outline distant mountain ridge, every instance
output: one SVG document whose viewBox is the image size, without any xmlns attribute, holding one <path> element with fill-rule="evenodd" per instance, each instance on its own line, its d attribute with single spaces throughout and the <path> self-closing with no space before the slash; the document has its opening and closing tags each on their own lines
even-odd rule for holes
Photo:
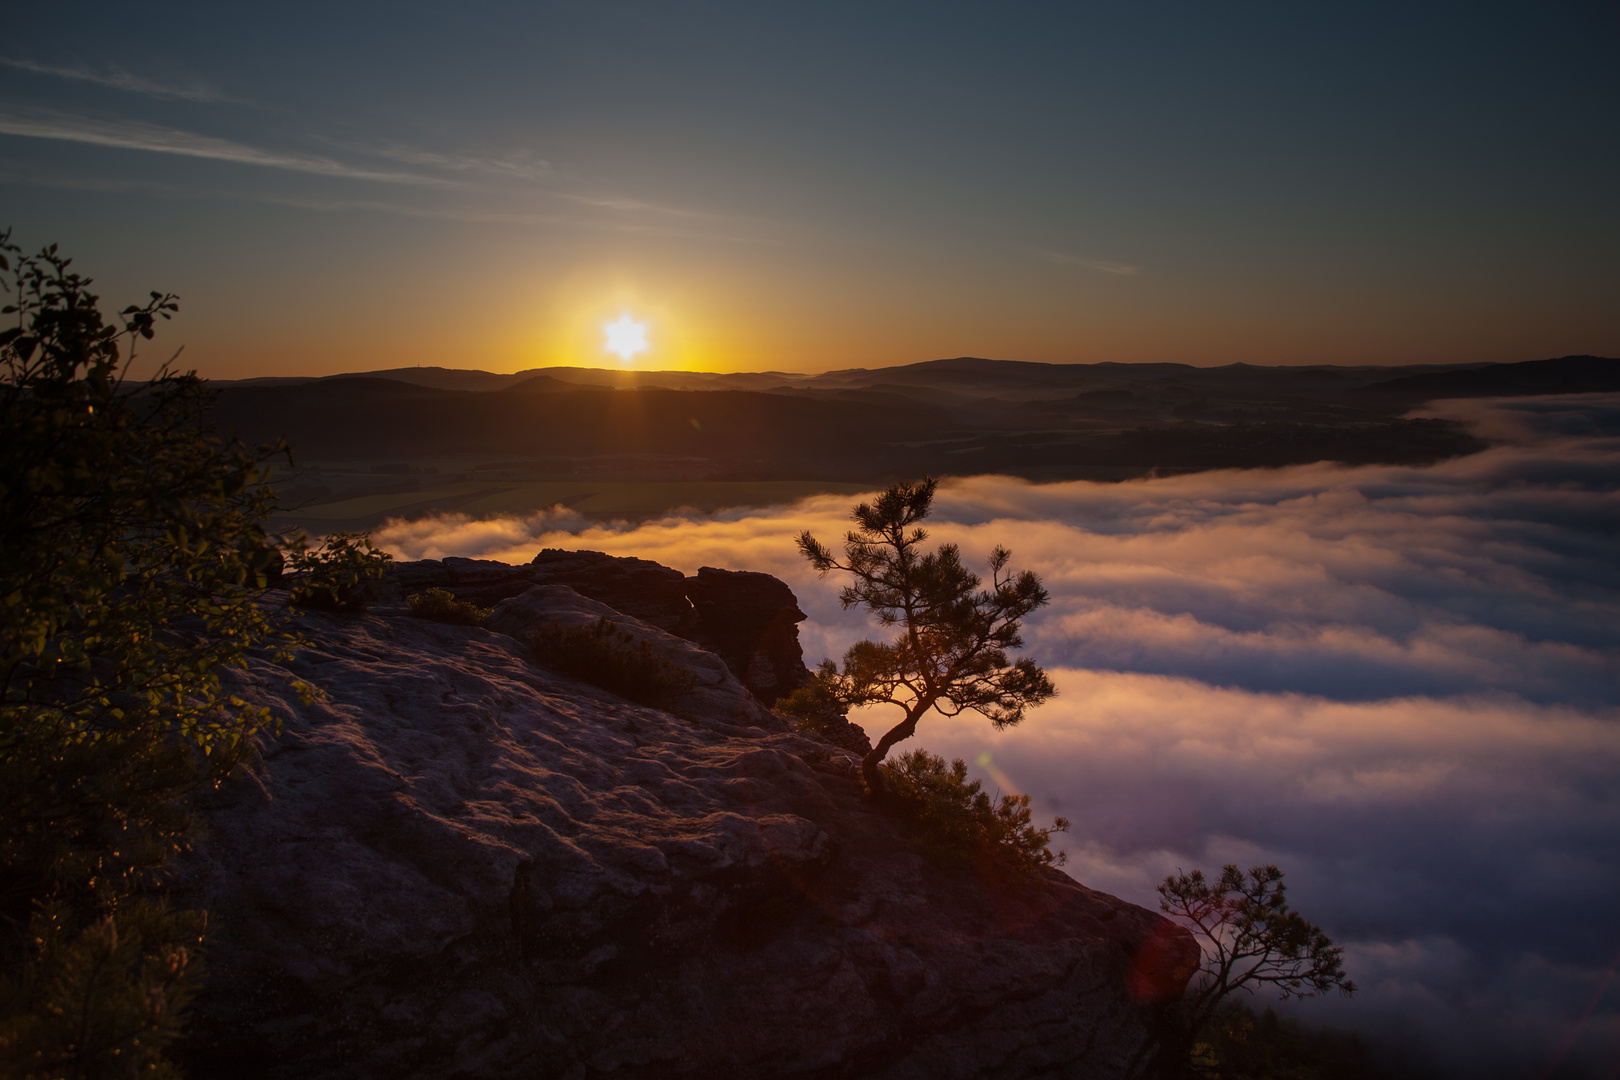
<svg viewBox="0 0 1620 1080">
<path fill-rule="evenodd" d="M 227 388 L 300 385 L 361 378 L 384 379 L 435 389 L 470 391 L 497 391 L 545 380 L 556 383 L 559 389 L 582 386 L 605 388 L 641 388 L 651 386 L 669 389 L 760 389 L 802 383 L 813 377 L 800 374 L 773 372 L 751 373 L 718 373 L 671 371 L 650 371 L 579 367 L 532 368 L 510 373 L 495 373 L 477 369 L 458 369 L 435 366 L 417 366 L 319 376 L 274 376 L 232 380 L 210 380 L 216 385 Z"/>
<path fill-rule="evenodd" d="M 914 476 L 1015 475 L 1034 481 L 1113 480 L 1215 468 L 1262 468 L 1329 460 L 1349 464 L 1423 464 L 1481 450 L 1486 444 L 1462 422 L 1411 416 L 1432 398 L 1620 391 L 1620 359 L 1573 356 L 1513 364 L 1417 365 L 1398 368 L 1230 366 L 1206 369 L 1176 364 L 1045 364 L 962 357 L 881 369 L 848 369 L 811 376 L 782 373 L 645 372 L 556 367 L 505 374 L 437 368 L 401 368 L 320 378 L 222 382 L 214 419 L 252 445 L 286 439 L 305 468 L 325 461 L 340 471 L 375 471 L 363 462 L 386 462 L 386 475 L 445 477 L 422 489 L 422 505 L 457 505 L 466 492 L 454 486 L 495 470 L 510 481 L 883 484 Z M 292 501 L 353 499 L 401 480 L 359 483 L 311 468 L 288 487 L 303 494 Z"/>
<path fill-rule="evenodd" d="M 1510 363 L 1423 364 L 1394 366 L 1288 365 L 1263 366 L 1240 363 L 1208 368 L 1176 363 L 1123 363 L 1059 364 L 963 356 L 874 369 L 848 368 L 821 373 L 648 371 L 581 367 L 532 368 L 510 373 L 423 366 L 301 377 L 270 377 L 214 381 L 223 388 L 283 386 L 357 379 L 384 379 L 433 389 L 484 392 L 522 387 L 528 391 L 582 387 L 627 389 L 808 391 L 882 387 L 1018 395 L 1103 384 L 1167 379 L 1187 384 L 1223 386 L 1254 382 L 1317 388 L 1327 384 L 1403 397 L 1474 396 L 1485 394 L 1556 393 L 1620 389 L 1620 360 L 1586 355 Z"/>
</svg>

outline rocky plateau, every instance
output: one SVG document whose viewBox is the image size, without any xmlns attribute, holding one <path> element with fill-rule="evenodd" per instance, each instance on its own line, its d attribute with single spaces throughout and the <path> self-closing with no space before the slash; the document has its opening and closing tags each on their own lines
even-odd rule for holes
<svg viewBox="0 0 1620 1080">
<path fill-rule="evenodd" d="M 797 642 L 798 607 L 788 586 L 768 576 L 706 569 L 691 577 L 647 561 L 548 550 L 526 567 L 455 559 L 395 566 L 384 598 L 363 615 L 301 615 L 308 644 L 289 664 L 253 663 L 237 692 L 274 710 L 282 726 L 252 764 L 202 801 L 208 831 L 183 861 L 173 899 L 211 910 L 208 987 L 197 1003 L 184 1059 L 193 1075 L 250 1078 L 838 1078 L 1109 1078 L 1154 1074 L 1163 1002 L 1178 997 L 1197 960 L 1191 937 L 1156 914 L 1087 888 L 1053 869 L 1033 883 L 938 868 L 916 852 L 904 817 L 862 796 L 857 739 L 800 733 L 768 706 L 807 676 Z M 656 709 L 547 669 L 526 642 L 539 626 L 594 625 L 604 618 L 658 657 L 691 673 L 692 683 Z M 433 585 L 496 608 L 481 628 L 412 618 L 402 596 Z M 291 680 L 316 688 L 305 703 Z"/>
</svg>

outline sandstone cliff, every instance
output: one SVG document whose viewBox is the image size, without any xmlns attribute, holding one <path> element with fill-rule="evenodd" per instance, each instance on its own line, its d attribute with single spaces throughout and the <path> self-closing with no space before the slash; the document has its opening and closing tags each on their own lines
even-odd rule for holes
<svg viewBox="0 0 1620 1080">
<path fill-rule="evenodd" d="M 905 823 L 862 799 L 854 754 L 791 731 L 742 680 L 763 639 L 780 639 L 801 614 L 780 581 L 730 578 L 694 597 L 680 574 L 649 563 L 584 555 L 573 563 L 596 565 L 598 596 L 619 572 L 642 579 L 607 603 L 524 569 L 459 560 L 400 567 L 395 585 L 411 589 L 461 576 L 462 591 L 505 592 L 487 629 L 449 626 L 412 618 L 402 603 L 385 601 L 363 616 L 310 615 L 293 673 L 320 689 L 307 706 L 288 691 L 281 670 L 259 663 L 243 682 L 243 696 L 272 706 L 285 726 L 254 765 L 205 800 L 209 834 L 184 861 L 175 900 L 212 909 L 209 986 L 198 1004 L 187 1060 L 198 1077 L 893 1077 L 1121 1077 L 1151 1065 L 1157 1000 L 1178 994 L 1196 954 L 1190 938 L 1157 916 L 1053 873 L 1032 888 L 935 869 L 912 852 Z M 541 667 L 521 640 L 537 625 L 606 619 L 695 675 L 693 685 L 661 709 L 634 704 Z M 791 607 L 731 621 L 726 605 L 769 607 L 782 596 Z M 771 657 L 773 678 L 803 659 Z"/>
</svg>

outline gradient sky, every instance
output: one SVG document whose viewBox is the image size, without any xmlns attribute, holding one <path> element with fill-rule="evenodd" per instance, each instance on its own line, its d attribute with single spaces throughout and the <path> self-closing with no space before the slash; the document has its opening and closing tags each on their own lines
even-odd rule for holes
<svg viewBox="0 0 1620 1080">
<path fill-rule="evenodd" d="M 602 348 L 601 324 L 626 312 L 648 323 L 652 347 L 638 367 L 802 371 L 905 363 L 965 354 L 1047 362 L 1350 363 L 1513 361 L 1582 352 L 1620 356 L 1620 9 L 1614 4 L 1384 6 L 979 4 L 699 3 L 136 5 L 57 2 L 12 10 L 0 50 L 0 219 L 26 248 L 57 241 L 119 306 L 155 287 L 181 294 L 181 320 L 159 340 L 207 376 L 307 374 L 426 363 L 502 371 L 555 364 L 618 365 Z"/>
</svg>

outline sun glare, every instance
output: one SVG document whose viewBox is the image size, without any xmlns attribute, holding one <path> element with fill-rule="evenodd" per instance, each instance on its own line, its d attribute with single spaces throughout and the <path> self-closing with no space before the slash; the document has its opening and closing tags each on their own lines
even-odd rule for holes
<svg viewBox="0 0 1620 1080">
<path fill-rule="evenodd" d="M 628 363 L 635 355 L 648 349 L 645 325 L 634 321 L 627 315 L 621 315 L 616 321 L 605 324 L 604 329 L 606 336 L 605 349 L 618 355 L 622 362 Z"/>
</svg>

